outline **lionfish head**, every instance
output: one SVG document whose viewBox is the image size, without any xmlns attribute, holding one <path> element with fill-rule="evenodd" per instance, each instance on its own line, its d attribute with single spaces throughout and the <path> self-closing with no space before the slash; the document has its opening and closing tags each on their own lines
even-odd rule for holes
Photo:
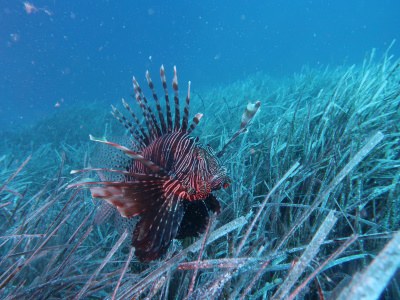
<svg viewBox="0 0 400 300">
<path fill-rule="evenodd" d="M 213 150 L 209 145 L 205 146 L 199 143 L 193 148 L 191 163 L 188 167 L 181 180 L 188 193 L 188 200 L 199 200 L 208 197 L 211 192 L 223 188 L 228 188 L 231 181 L 227 174 L 227 169 L 223 166 Z"/>
</svg>

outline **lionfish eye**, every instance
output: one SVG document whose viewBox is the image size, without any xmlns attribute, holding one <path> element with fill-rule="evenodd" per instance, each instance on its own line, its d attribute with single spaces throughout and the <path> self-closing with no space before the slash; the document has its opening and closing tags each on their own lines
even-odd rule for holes
<svg viewBox="0 0 400 300">
<path fill-rule="evenodd" d="M 223 188 L 226 189 L 230 186 L 229 182 L 225 182 L 223 185 Z"/>
</svg>

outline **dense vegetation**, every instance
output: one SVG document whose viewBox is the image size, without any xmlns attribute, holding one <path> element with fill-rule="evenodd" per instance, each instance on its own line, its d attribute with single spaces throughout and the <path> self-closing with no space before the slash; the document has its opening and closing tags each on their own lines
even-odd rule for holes
<svg viewBox="0 0 400 300">
<path fill-rule="evenodd" d="M 108 108 L 98 106 L 71 109 L 18 133 L 3 131 L 0 162 L 0 297 L 9 299 L 96 298 L 231 299 L 279 299 L 284 298 L 357 299 L 364 294 L 373 299 L 380 297 L 390 299 L 400 298 L 399 282 L 394 275 L 400 264 L 400 201 L 400 63 L 386 53 L 381 60 L 374 59 L 374 51 L 361 65 L 315 70 L 305 69 L 291 78 L 283 80 L 273 80 L 264 74 L 257 74 L 240 82 L 203 92 L 193 91 L 192 113 L 200 111 L 205 115 L 195 132 L 201 141 L 219 149 L 239 127 L 241 115 L 248 102 L 262 101 L 262 105 L 248 132 L 230 145 L 223 159 L 232 179 L 231 188 L 217 193 L 222 202 L 222 213 L 211 220 L 207 233 L 197 240 L 174 241 L 165 259 L 142 265 L 135 258 L 129 244 L 129 232 L 118 232 L 113 221 L 98 226 L 93 222 L 97 204 L 86 191 L 66 189 L 67 184 L 87 178 L 75 178 L 69 171 L 88 166 L 95 148 L 87 140 L 88 134 L 112 136 L 121 134 L 120 124 L 103 113 Z"/>
</svg>

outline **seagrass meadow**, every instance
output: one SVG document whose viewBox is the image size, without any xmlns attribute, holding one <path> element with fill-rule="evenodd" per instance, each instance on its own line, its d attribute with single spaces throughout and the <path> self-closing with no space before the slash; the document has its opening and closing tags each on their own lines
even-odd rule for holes
<svg viewBox="0 0 400 300">
<path fill-rule="evenodd" d="M 87 190 L 65 188 L 73 182 L 90 179 L 88 174 L 70 175 L 71 170 L 89 166 L 97 146 L 87 136 L 116 136 L 124 134 L 124 129 L 110 114 L 104 104 L 93 104 L 61 112 L 28 128 L 1 132 L 0 179 L 0 298 L 6 299 L 400 299 L 399 273 L 400 259 L 400 183 L 400 61 L 386 53 L 380 58 L 373 51 L 358 65 L 311 69 L 305 68 L 291 77 L 279 80 L 260 73 L 231 84 L 204 91 L 196 90 L 193 82 L 191 113 L 202 112 L 204 116 L 194 134 L 203 142 L 218 150 L 239 127 L 241 115 L 248 102 L 262 101 L 262 105 L 247 132 L 230 144 L 222 160 L 232 181 L 229 188 L 215 193 L 221 202 L 221 214 L 211 217 L 205 233 L 196 239 L 174 240 L 165 256 L 150 263 L 141 263 L 135 258 L 128 231 L 117 231 L 112 220 L 99 225 L 94 222 L 99 199 L 92 199 Z M 181 74 L 181 81 L 190 80 L 190 74 Z"/>
</svg>

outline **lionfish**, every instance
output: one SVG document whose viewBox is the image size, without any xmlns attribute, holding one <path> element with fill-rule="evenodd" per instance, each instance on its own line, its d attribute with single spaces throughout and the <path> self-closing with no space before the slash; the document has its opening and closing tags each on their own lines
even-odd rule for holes
<svg viewBox="0 0 400 300">
<path fill-rule="evenodd" d="M 222 165 L 220 158 L 226 146 L 245 130 L 248 123 L 259 106 L 259 102 L 242 123 L 241 128 L 218 154 L 208 145 L 204 145 L 191 135 L 202 117 L 200 113 L 195 114 L 189 126 L 190 90 L 189 80 L 182 119 L 179 101 L 177 72 L 175 66 L 172 84 L 173 91 L 174 111 L 173 117 L 170 97 L 168 92 L 164 67 L 161 66 L 160 73 L 165 99 L 165 114 L 162 108 L 149 72 L 146 72 L 146 78 L 155 103 L 152 109 L 138 82 L 133 76 L 134 95 L 145 121 L 143 125 L 128 103 L 122 99 L 123 105 L 132 118 L 132 122 L 113 106 L 112 114 L 129 132 L 131 136 L 130 148 L 120 144 L 90 136 L 91 140 L 105 144 L 120 150 L 129 158 L 123 169 L 105 168 L 95 168 L 73 171 L 75 173 L 82 171 L 99 171 L 119 174 L 119 180 L 109 181 L 82 182 L 72 186 L 91 186 L 90 190 L 92 197 L 102 199 L 114 206 L 123 218 L 140 217 L 133 232 L 132 242 L 136 257 L 141 261 L 146 262 L 154 260 L 165 254 L 173 239 L 182 239 L 186 237 L 195 237 L 204 232 L 209 219 L 209 212 L 220 213 L 220 205 L 213 191 L 228 187 L 230 183 L 226 168 Z"/>
</svg>

